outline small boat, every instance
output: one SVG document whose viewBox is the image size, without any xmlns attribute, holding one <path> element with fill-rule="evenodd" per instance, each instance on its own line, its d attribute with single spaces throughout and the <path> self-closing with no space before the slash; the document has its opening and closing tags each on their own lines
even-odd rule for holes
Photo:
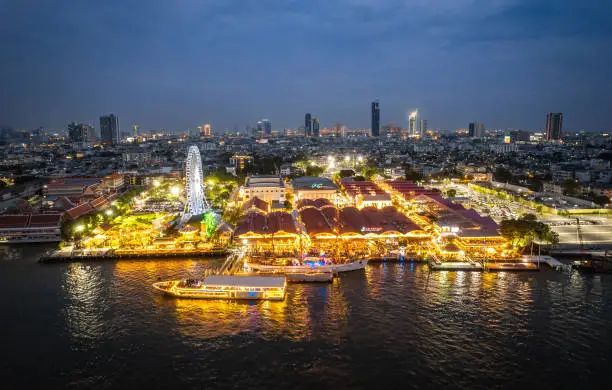
<svg viewBox="0 0 612 390">
<path fill-rule="evenodd" d="M 166 281 L 154 283 L 153 287 L 157 290 L 169 295 L 181 298 L 204 299 L 230 299 L 253 300 L 283 300 L 285 296 L 286 284 L 286 277 L 281 277 L 222 275 L 211 275 L 202 280 L 191 279 Z"/>
</svg>

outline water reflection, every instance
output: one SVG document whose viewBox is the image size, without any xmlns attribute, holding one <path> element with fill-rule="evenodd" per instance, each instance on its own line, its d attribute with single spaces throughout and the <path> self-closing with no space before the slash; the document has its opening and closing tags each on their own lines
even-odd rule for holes
<svg viewBox="0 0 612 390">
<path fill-rule="evenodd" d="M 288 286 L 286 299 L 282 301 L 237 301 L 177 299 L 159 295 L 154 302 L 160 307 L 173 308 L 178 331 L 187 337 L 198 339 L 208 339 L 248 332 L 254 333 L 263 338 L 270 339 L 281 337 L 296 341 L 307 340 L 312 338 L 338 340 L 341 336 L 348 317 L 348 305 L 342 294 L 340 285 L 336 282 L 335 285 L 318 285 L 292 284 Z"/>
<path fill-rule="evenodd" d="M 104 318 L 105 304 L 102 291 L 105 285 L 105 281 L 102 275 L 102 269 L 98 266 L 74 263 L 69 265 L 68 269 L 65 276 L 63 287 L 67 294 L 68 301 L 64 309 L 67 327 L 72 336 L 78 339 L 100 339 L 105 333 L 106 324 Z"/>
</svg>

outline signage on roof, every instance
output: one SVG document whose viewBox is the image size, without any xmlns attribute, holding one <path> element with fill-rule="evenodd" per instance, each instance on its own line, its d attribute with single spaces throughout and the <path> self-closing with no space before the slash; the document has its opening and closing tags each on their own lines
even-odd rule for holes
<svg viewBox="0 0 612 390">
<path fill-rule="evenodd" d="M 323 186 L 323 184 L 319 183 L 314 183 L 310 186 L 314 189 L 321 189 Z"/>
<path fill-rule="evenodd" d="M 368 232 L 378 232 L 382 231 L 382 227 L 372 227 L 362 226 L 361 228 L 361 232 L 367 233 Z"/>
</svg>

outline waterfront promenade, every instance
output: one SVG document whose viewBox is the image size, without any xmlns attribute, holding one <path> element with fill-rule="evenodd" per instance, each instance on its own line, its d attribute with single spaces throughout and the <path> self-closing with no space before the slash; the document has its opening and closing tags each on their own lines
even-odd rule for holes
<svg viewBox="0 0 612 390">
<path fill-rule="evenodd" d="M 103 249 L 59 249 L 54 251 L 50 251 L 42 255 L 39 260 L 42 263 L 53 263 L 70 262 L 132 259 L 173 258 L 200 257 L 222 257 L 228 255 L 228 250 L 224 248 L 215 248 L 207 250 L 195 249 L 166 249 L 144 250 L 118 249 L 111 249 L 105 248 Z"/>
</svg>

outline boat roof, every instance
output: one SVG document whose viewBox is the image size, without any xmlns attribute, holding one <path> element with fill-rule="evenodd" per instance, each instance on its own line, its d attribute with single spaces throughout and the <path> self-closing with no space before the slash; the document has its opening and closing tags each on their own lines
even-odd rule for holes
<svg viewBox="0 0 612 390">
<path fill-rule="evenodd" d="M 204 283 L 206 285 L 240 286 L 241 287 L 273 287 L 282 288 L 285 284 L 285 277 L 250 276 L 220 275 L 211 275 L 205 278 Z"/>
</svg>

